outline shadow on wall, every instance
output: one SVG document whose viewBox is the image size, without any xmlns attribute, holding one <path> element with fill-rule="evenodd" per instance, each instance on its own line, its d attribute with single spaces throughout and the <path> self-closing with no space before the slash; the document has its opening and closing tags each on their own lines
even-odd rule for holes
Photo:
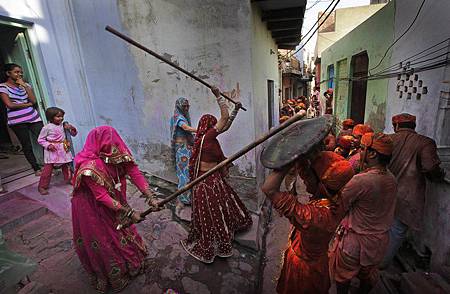
<svg viewBox="0 0 450 294">
<path fill-rule="evenodd" d="M 376 131 L 383 131 L 385 127 L 386 106 L 386 102 L 385 102 L 378 104 L 374 103 L 372 109 L 367 120 L 365 121 Z M 375 97 L 372 97 L 372 101 L 375 100 Z"/>
</svg>

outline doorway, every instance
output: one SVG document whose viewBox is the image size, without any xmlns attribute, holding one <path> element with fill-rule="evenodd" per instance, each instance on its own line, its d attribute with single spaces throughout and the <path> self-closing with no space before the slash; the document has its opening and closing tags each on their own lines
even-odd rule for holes
<svg viewBox="0 0 450 294">
<path fill-rule="evenodd" d="M 369 61 L 368 57 L 367 52 L 362 52 L 352 57 L 351 62 L 352 79 L 351 92 L 350 117 L 357 123 L 364 123 L 367 88 L 367 79 L 359 79 L 367 76 L 368 72 L 368 65 Z"/>
<path fill-rule="evenodd" d="M 275 107 L 274 100 L 274 81 L 272 80 L 267 80 L 268 96 L 268 118 L 269 122 L 268 126 L 270 130 L 274 125 L 275 121 L 275 116 L 274 111 Z"/>
<path fill-rule="evenodd" d="M 34 61 L 27 30 L 28 27 L 22 24 L 0 20 L 0 67 L 3 71 L 4 64 L 9 63 L 15 63 L 19 65 L 23 68 L 24 76 L 24 80 L 31 84 L 37 100 L 37 108 L 43 120 L 45 119 L 44 111 L 46 106 L 44 102 L 43 95 L 42 86 L 36 69 L 36 65 Z M 0 101 L 0 174 L 3 185 L 28 175 L 34 173 L 21 151 L 21 147 L 19 142 L 12 131 L 7 124 L 7 111 L 5 105 Z M 39 164 L 43 166 L 43 155 L 42 148 L 37 142 L 37 138 L 30 134 L 33 144 L 33 149 L 36 158 Z"/>
</svg>

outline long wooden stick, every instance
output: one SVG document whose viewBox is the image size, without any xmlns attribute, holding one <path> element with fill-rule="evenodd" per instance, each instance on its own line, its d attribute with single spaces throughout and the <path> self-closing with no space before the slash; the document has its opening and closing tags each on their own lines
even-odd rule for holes
<svg viewBox="0 0 450 294">
<path fill-rule="evenodd" d="M 223 167 L 227 165 L 240 157 L 249 151 L 262 143 L 278 133 L 304 117 L 304 115 L 298 114 L 289 119 L 279 126 L 272 129 L 261 137 L 255 141 L 246 146 L 242 149 L 225 160 L 220 163 L 216 166 L 199 177 L 192 181 L 187 185 L 173 193 L 163 200 L 159 202 L 159 207 L 161 207 L 174 199 L 181 194 L 189 190 L 194 186 Z M 152 207 L 141 213 L 141 217 L 144 218 L 149 214 L 158 210 L 158 208 Z M 116 229 L 119 230 L 129 225 L 130 224 L 119 224 Z"/>
<path fill-rule="evenodd" d="M 246 146 L 242 149 L 225 160 L 220 163 L 216 166 L 199 177 L 189 183 L 189 184 L 178 190 L 163 200 L 159 204 L 162 206 L 174 199 L 181 194 L 189 190 L 198 183 L 214 173 L 242 156 L 252 149 L 259 145 L 281 131 L 288 127 L 292 124 L 303 118 L 305 116 L 299 114 L 294 116 L 282 124 L 275 128 L 274 128 L 255 141 Z M 150 208 L 141 214 L 142 218 L 152 212 Z"/>
<path fill-rule="evenodd" d="M 104 29 L 134 46 L 150 54 L 156 58 L 164 62 L 178 70 L 209 88 L 211 89 L 213 87 L 202 79 L 196 76 L 184 69 L 174 63 L 151 50 L 127 36 L 121 33 L 108 25 Z M 221 96 L 235 104 L 237 103 L 229 97 L 225 93 L 220 92 Z M 246 111 L 247 109 L 241 106 L 242 110 Z"/>
</svg>

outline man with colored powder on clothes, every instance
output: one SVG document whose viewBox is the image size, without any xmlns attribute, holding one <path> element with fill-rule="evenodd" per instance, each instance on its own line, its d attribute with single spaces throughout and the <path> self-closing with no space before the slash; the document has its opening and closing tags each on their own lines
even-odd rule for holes
<svg viewBox="0 0 450 294">
<path fill-rule="evenodd" d="M 361 158 L 362 172 L 354 176 L 341 191 L 339 205 L 345 215 L 338 228 L 329 249 L 329 262 L 330 278 L 336 282 L 337 294 L 348 293 L 351 280 L 356 277 L 360 280 L 359 293 L 369 293 L 378 279 L 378 267 L 382 260 L 387 249 L 389 241 L 389 229 L 394 219 L 394 215 L 397 186 L 395 178 L 387 168 L 392 154 L 393 146 L 392 139 L 387 135 L 380 133 L 366 133 L 361 140 L 362 149 Z"/>
<path fill-rule="evenodd" d="M 397 201 L 395 213 L 395 219 L 390 231 L 390 239 L 389 248 L 381 266 L 383 268 L 388 267 L 404 240 L 409 229 L 416 231 L 420 231 L 423 217 L 425 203 L 426 179 L 433 181 L 438 181 L 444 178 L 445 174 L 444 170 L 440 166 L 440 161 L 437 152 L 436 144 L 434 140 L 416 133 L 416 116 L 406 113 L 402 113 L 392 117 L 392 123 L 394 128 L 395 134 L 391 135 L 394 145 L 392 159 L 389 168 L 396 178 L 398 183 Z M 418 252 L 419 255 L 424 252 Z"/>
</svg>

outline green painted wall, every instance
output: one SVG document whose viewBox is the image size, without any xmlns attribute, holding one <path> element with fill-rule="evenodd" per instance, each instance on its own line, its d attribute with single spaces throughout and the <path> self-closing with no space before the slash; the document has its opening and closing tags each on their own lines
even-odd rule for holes
<svg viewBox="0 0 450 294">
<path fill-rule="evenodd" d="M 394 30 L 394 18 L 395 10 L 394 1 L 391 1 L 384 7 L 375 14 L 327 49 L 322 53 L 321 60 L 321 94 L 327 89 L 327 66 L 334 64 L 335 72 L 342 80 L 335 80 L 335 99 L 334 112 L 341 121 L 350 115 L 351 83 L 348 79 L 352 73 L 351 66 L 351 62 L 352 56 L 362 52 L 367 51 L 369 62 L 369 70 L 376 66 L 393 40 Z M 367 84 L 367 88 L 365 112 L 365 122 L 370 124 L 376 130 L 384 130 L 386 104 L 388 89 L 388 79 L 381 79 L 379 80 L 369 80 Z M 371 71 L 372 74 L 390 65 L 390 53 L 388 53 L 379 67 Z M 346 77 L 338 72 L 345 73 Z M 341 66 L 346 65 L 345 69 Z"/>
</svg>

